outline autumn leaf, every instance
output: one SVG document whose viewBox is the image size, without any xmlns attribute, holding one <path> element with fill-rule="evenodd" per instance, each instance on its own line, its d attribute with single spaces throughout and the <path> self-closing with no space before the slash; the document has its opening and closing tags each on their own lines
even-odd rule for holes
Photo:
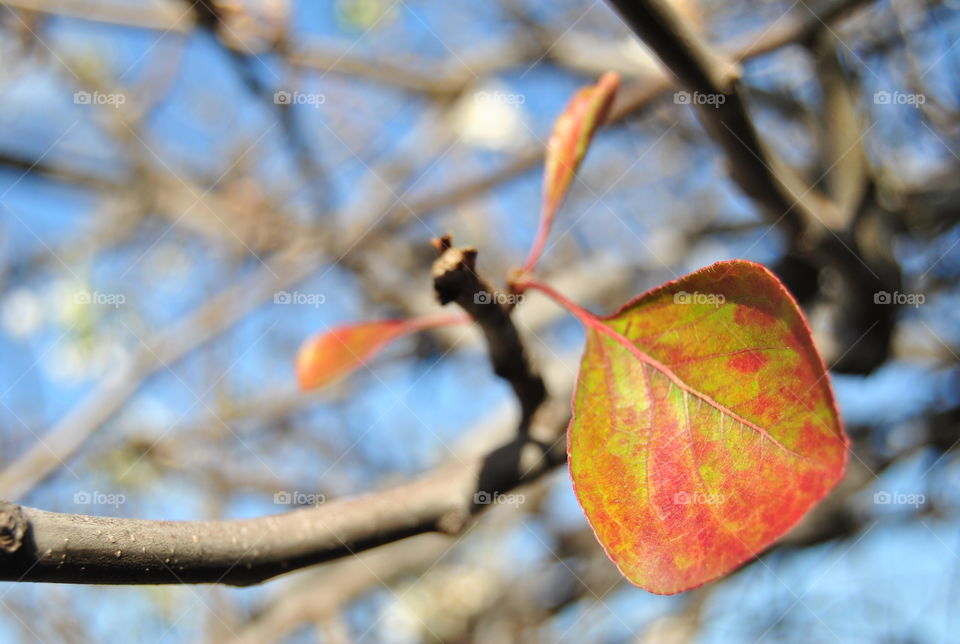
<svg viewBox="0 0 960 644">
<path fill-rule="evenodd" d="M 726 574 L 783 535 L 843 477 L 847 444 L 826 371 L 801 311 L 777 278 L 762 266 L 744 261 L 721 262 L 646 293 L 604 319 L 573 306 L 588 332 L 573 403 L 573 416 L 568 433 L 569 466 L 577 498 L 605 551 L 628 580 L 654 593 L 669 594 L 689 589 Z"/>
<path fill-rule="evenodd" d="M 374 357 L 389 343 L 408 334 L 439 326 L 457 324 L 468 321 L 467 316 L 457 315 L 429 316 L 410 319 L 393 319 L 349 324 L 336 327 L 312 337 L 303 344 L 296 357 L 296 371 L 300 390 L 306 390 L 325 386 L 363 365 Z"/>
<path fill-rule="evenodd" d="M 524 267 L 525 272 L 532 272 L 541 253 L 555 216 L 567 193 L 580 164 L 586 154 L 595 132 L 606 120 L 620 83 L 619 75 L 614 72 L 605 72 L 596 84 L 580 89 L 569 102 L 557 120 L 547 144 L 543 190 L 543 202 L 538 234 Z"/>
</svg>

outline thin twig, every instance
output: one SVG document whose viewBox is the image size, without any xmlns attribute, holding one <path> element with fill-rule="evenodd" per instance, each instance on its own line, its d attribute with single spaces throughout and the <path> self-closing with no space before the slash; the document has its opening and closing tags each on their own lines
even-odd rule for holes
<svg viewBox="0 0 960 644">
<path fill-rule="evenodd" d="M 434 288 L 442 305 L 454 301 L 477 322 L 484 334 L 494 372 L 512 385 L 520 403 L 522 412 L 520 431 L 525 434 L 534 414 L 548 396 L 542 377 L 533 370 L 528 355 L 510 315 L 516 295 L 500 293 L 477 273 L 476 264 L 477 249 L 453 247 L 451 236 L 445 236 L 432 240 L 440 255 L 433 265 Z"/>
</svg>

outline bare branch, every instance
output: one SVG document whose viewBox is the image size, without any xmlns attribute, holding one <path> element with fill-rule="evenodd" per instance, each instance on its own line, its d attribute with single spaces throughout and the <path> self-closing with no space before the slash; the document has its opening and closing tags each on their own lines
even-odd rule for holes
<svg viewBox="0 0 960 644">
<path fill-rule="evenodd" d="M 218 583 L 241 586 L 254 584 L 303 567 L 349 555 L 416 534 L 437 531 L 455 535 L 464 528 L 472 514 L 486 507 L 476 503 L 478 493 L 502 493 L 534 480 L 565 460 L 565 445 L 556 439 L 565 430 L 567 418 L 566 404 L 559 402 L 542 408 L 537 423 L 551 432 L 554 440 L 543 444 L 519 438 L 481 457 L 444 467 L 418 480 L 383 491 L 278 515 L 242 520 L 202 521 L 158 521 L 63 514 L 7 504 L 3 514 L 14 522 L 3 529 L 5 534 L 23 530 L 21 545 L 0 556 L 0 580 L 92 584 L 155 584 Z"/>
<path fill-rule="evenodd" d="M 510 316 L 513 305 L 504 300 L 504 296 L 476 273 L 476 248 L 453 248 L 451 236 L 434 239 L 434 244 L 440 254 L 433 267 L 434 286 L 441 304 L 455 302 L 479 324 L 486 338 L 488 350 L 495 373 L 510 383 L 516 393 L 522 409 L 520 432 L 525 433 L 534 414 L 546 398 L 547 394 L 543 380 L 532 368 L 524 346 Z"/>
</svg>

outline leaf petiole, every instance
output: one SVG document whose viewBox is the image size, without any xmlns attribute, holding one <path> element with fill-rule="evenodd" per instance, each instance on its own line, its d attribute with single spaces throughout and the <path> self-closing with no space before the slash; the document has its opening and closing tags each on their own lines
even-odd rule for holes
<svg viewBox="0 0 960 644">
<path fill-rule="evenodd" d="M 556 303 L 565 309 L 580 321 L 584 326 L 591 327 L 598 325 L 603 326 L 599 317 L 591 312 L 579 306 L 563 295 L 551 287 L 543 283 L 533 279 L 527 279 L 519 280 L 511 283 L 511 288 L 517 292 L 522 293 L 528 289 L 538 290 L 546 295 Z"/>
<path fill-rule="evenodd" d="M 581 307 L 548 285 L 531 279 L 517 281 L 512 287 L 521 292 L 529 288 L 540 291 L 549 297 L 579 320 L 586 329 L 592 329 L 610 338 L 622 346 L 641 361 L 662 372 L 669 378 L 686 387 L 673 373 L 670 368 L 638 348 L 635 344 L 612 328 L 599 316 Z"/>
</svg>

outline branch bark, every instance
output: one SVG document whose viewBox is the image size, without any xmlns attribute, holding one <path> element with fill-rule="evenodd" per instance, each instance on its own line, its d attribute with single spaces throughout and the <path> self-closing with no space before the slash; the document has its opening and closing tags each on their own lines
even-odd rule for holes
<svg viewBox="0 0 960 644">
<path fill-rule="evenodd" d="M 547 392 L 542 378 L 533 369 L 518 332 L 510 317 L 514 301 L 506 299 L 514 296 L 500 293 L 476 272 L 477 249 L 473 248 L 458 248 L 452 246 L 452 239 L 449 235 L 432 240 L 440 255 L 433 266 L 434 287 L 441 304 L 455 302 L 477 322 L 484 334 L 491 362 L 496 375 L 508 381 L 520 402 L 522 413 L 519 432 L 526 434 L 534 414 L 547 397 Z"/>
</svg>

